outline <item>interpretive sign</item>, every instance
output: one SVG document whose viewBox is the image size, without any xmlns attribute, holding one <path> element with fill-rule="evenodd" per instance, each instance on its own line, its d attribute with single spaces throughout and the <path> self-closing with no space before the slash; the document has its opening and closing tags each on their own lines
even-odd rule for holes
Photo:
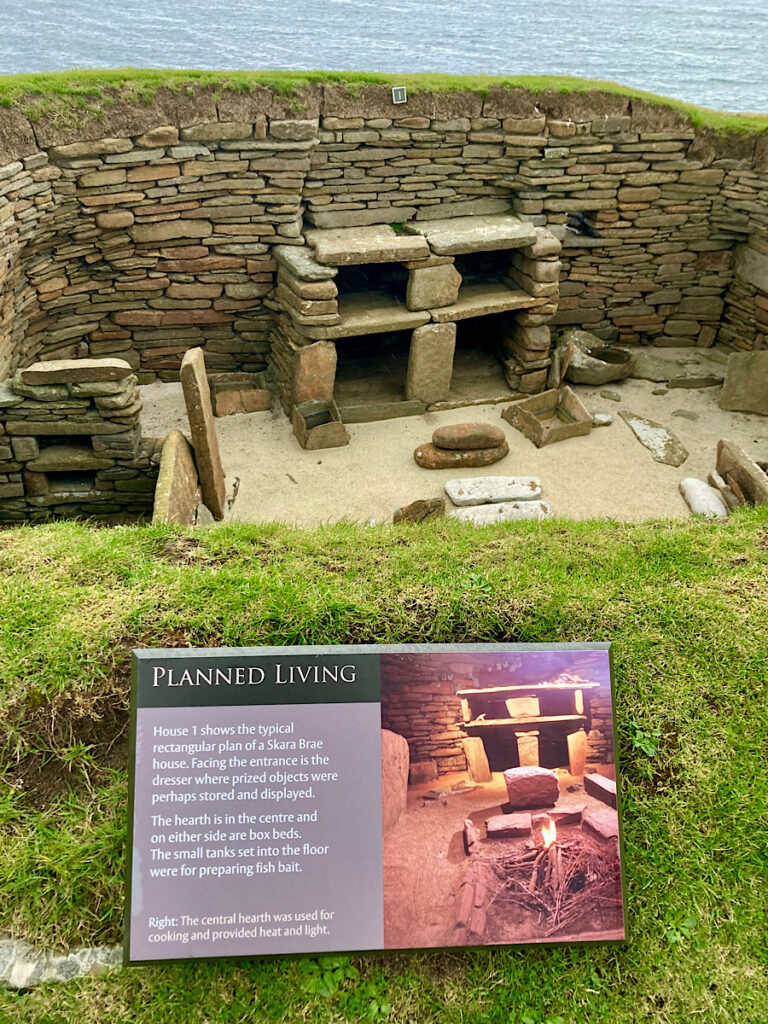
<svg viewBox="0 0 768 1024">
<path fill-rule="evenodd" d="M 519 943 L 623 940 L 624 924 L 608 645 L 355 646 L 134 651 L 130 831 L 125 961 L 128 965 L 178 959 Z"/>
</svg>

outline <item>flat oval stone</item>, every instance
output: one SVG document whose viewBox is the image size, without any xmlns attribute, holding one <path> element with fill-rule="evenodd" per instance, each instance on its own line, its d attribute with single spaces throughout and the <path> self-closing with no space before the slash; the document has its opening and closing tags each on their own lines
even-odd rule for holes
<svg viewBox="0 0 768 1024">
<path fill-rule="evenodd" d="M 480 467 L 490 465 L 504 458 L 509 452 L 509 445 L 505 442 L 495 447 L 478 448 L 466 451 L 443 449 L 431 443 L 420 445 L 414 452 L 414 459 L 419 466 L 428 469 L 448 469 Z"/>
<path fill-rule="evenodd" d="M 498 447 L 505 443 L 505 434 L 501 429 L 485 422 L 470 422 L 443 426 L 434 431 L 431 442 L 438 448 L 449 450 L 465 450 L 488 449 Z M 484 465 L 487 463 L 477 463 L 477 465 Z"/>
</svg>

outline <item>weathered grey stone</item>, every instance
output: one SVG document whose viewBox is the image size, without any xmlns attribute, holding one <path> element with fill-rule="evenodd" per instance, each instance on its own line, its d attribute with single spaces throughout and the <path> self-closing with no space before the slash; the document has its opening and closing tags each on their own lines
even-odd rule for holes
<svg viewBox="0 0 768 1024">
<path fill-rule="evenodd" d="M 115 381 L 124 379 L 133 373 L 131 366 L 127 361 L 117 358 L 106 358 L 102 359 L 64 359 L 38 362 L 20 371 L 21 380 L 27 385 L 44 385 L 70 383 Z"/>
<path fill-rule="evenodd" d="M 493 525 L 500 523 L 533 520 L 539 521 L 552 516 L 552 509 L 546 501 L 536 500 L 504 502 L 454 509 L 447 513 L 448 517 L 454 519 L 471 523 L 478 526 Z"/>
<path fill-rule="evenodd" d="M 442 449 L 431 443 L 420 445 L 414 452 L 414 459 L 417 464 L 427 469 L 450 469 L 480 467 L 492 464 L 504 458 L 509 452 L 508 444 L 504 441 L 501 445 L 495 447 L 462 451 Z"/>
<path fill-rule="evenodd" d="M 595 413 L 592 418 L 592 423 L 593 427 L 603 427 L 610 426 L 613 422 L 613 416 L 608 413 Z"/>
<path fill-rule="evenodd" d="M 452 264 L 441 265 L 410 270 L 406 294 L 406 306 L 412 310 L 423 310 L 450 305 L 458 300 L 461 276 Z"/>
<path fill-rule="evenodd" d="M 200 490 L 193 452 L 187 440 L 179 430 L 173 430 L 168 434 L 163 445 L 154 501 L 152 523 L 171 523 L 183 525 L 193 525 L 197 520 L 197 508 L 200 502 Z"/>
<path fill-rule="evenodd" d="M 756 504 L 768 504 L 768 474 L 739 446 L 734 442 L 722 438 L 718 443 L 716 467 L 718 473 L 740 498 L 740 491 L 746 500 Z"/>
<path fill-rule="evenodd" d="M 534 766 L 507 769 L 504 774 L 508 797 L 508 805 L 513 810 L 530 810 L 552 806 L 556 803 L 559 797 L 559 785 L 557 775 L 550 769 Z"/>
<path fill-rule="evenodd" d="M 447 255 L 515 248 L 533 244 L 537 241 L 534 227 L 511 215 L 503 216 L 466 217 L 407 223 L 404 227 L 404 231 L 422 234 L 427 240 L 432 251 L 440 255 Z"/>
<path fill-rule="evenodd" d="M 383 829 L 385 833 L 397 823 L 405 811 L 409 773 L 409 746 L 405 737 L 384 728 L 381 732 L 382 775 L 382 817 Z"/>
<path fill-rule="evenodd" d="M 679 488 L 681 493 L 692 513 L 714 518 L 724 518 L 728 516 L 728 511 L 718 491 L 702 480 L 695 478 L 685 478 L 680 483 Z"/>
<path fill-rule="evenodd" d="M 456 324 L 426 324 L 413 330 L 406 379 L 405 391 L 407 400 L 417 400 L 427 405 L 445 399 L 450 391 L 456 336 Z"/>
<path fill-rule="evenodd" d="M 444 485 L 446 493 L 454 505 L 460 507 L 482 505 L 501 502 L 537 500 L 541 498 L 541 484 L 539 478 L 531 477 L 486 476 L 451 480 Z"/>
<path fill-rule="evenodd" d="M 768 415 L 768 350 L 752 352 L 735 352 L 730 355 L 727 364 L 725 380 L 720 398 L 720 409 Z"/>
<path fill-rule="evenodd" d="M 708 483 L 717 490 L 721 497 L 723 502 L 730 513 L 742 503 L 731 488 L 717 471 L 713 470 L 708 473 Z"/>
<path fill-rule="evenodd" d="M 561 350 L 570 343 L 572 347 L 572 354 L 565 376 L 570 382 L 595 386 L 624 379 L 632 373 L 633 357 L 628 351 L 608 345 L 595 335 L 589 332 L 573 329 L 562 334 L 559 345 Z"/>
<path fill-rule="evenodd" d="M 206 372 L 203 350 L 199 347 L 186 351 L 181 364 L 180 376 L 192 437 L 197 467 L 203 499 L 215 518 L 224 519 L 226 493 L 224 472 L 221 461 Z"/>
<path fill-rule="evenodd" d="M 689 453 L 675 435 L 665 427 L 651 420 L 629 412 L 620 411 L 620 414 L 640 442 L 650 450 L 655 461 L 674 466 L 678 466 L 684 463 L 688 457 Z"/>
<path fill-rule="evenodd" d="M 122 947 L 106 947 L 84 948 L 60 954 L 47 950 L 39 950 L 20 940 L 0 940 L 0 985 L 16 990 L 27 989 L 45 982 L 67 981 L 80 977 L 98 977 L 110 970 L 120 969 L 122 963 Z"/>
<path fill-rule="evenodd" d="M 621 402 L 621 395 L 617 392 L 610 390 L 601 390 L 600 393 L 600 397 L 609 400 L 617 402 Z"/>
<path fill-rule="evenodd" d="M 0 410 L 12 408 L 19 405 L 24 401 L 23 397 L 15 392 L 12 387 L 10 379 L 0 382 Z"/>
<path fill-rule="evenodd" d="M 310 230 L 305 232 L 306 239 L 315 248 L 315 259 L 319 264 L 338 266 L 423 259 L 430 255 L 428 244 L 422 237 L 396 233 L 389 225 L 374 226 L 333 230 Z"/>
<path fill-rule="evenodd" d="M 734 271 L 735 277 L 747 283 L 764 292 L 768 292 L 768 254 L 761 252 L 747 244 L 742 244 L 735 247 Z"/>
<path fill-rule="evenodd" d="M 338 268 L 322 265 L 315 260 L 313 250 L 308 246 L 276 245 L 271 250 L 278 263 L 284 267 L 299 280 L 308 282 L 332 280 L 338 273 Z"/>
<path fill-rule="evenodd" d="M 403 330 L 414 329 L 429 322 L 430 316 L 429 312 L 410 311 L 394 298 L 388 299 L 380 293 L 359 293 L 347 297 L 340 302 L 341 324 L 324 327 L 315 327 L 307 325 L 308 317 L 301 329 L 303 334 L 310 338 L 328 339 Z"/>
<path fill-rule="evenodd" d="M 723 383 L 723 374 L 707 374 L 699 373 L 683 375 L 671 378 L 668 383 L 668 389 L 697 389 L 717 386 Z"/>
<path fill-rule="evenodd" d="M 504 838 L 527 838 L 531 836 L 532 830 L 532 817 L 530 813 L 516 813 L 496 815 L 488 818 L 486 822 L 487 839 Z"/>
</svg>

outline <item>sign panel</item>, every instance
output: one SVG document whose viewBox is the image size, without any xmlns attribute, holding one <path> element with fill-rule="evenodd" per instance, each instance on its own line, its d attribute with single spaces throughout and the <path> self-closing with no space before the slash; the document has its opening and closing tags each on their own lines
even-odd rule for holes
<svg viewBox="0 0 768 1024">
<path fill-rule="evenodd" d="M 130 837 L 125 963 L 132 964 L 182 959 L 539 942 L 623 940 L 624 927 L 608 645 L 573 644 L 148 650 L 135 651 L 132 704 Z"/>
</svg>

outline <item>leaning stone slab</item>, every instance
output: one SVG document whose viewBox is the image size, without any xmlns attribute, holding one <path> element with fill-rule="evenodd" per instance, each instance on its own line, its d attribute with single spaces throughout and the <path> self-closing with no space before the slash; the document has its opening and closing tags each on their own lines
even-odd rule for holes
<svg viewBox="0 0 768 1024">
<path fill-rule="evenodd" d="M 655 461 L 674 466 L 680 466 L 687 460 L 689 453 L 674 434 L 661 425 L 653 421 L 622 410 L 620 414 L 640 442 L 650 450 Z"/>
<path fill-rule="evenodd" d="M 432 436 L 432 443 L 441 449 L 458 450 L 463 451 L 501 446 L 505 441 L 505 434 L 500 428 L 482 421 L 446 425 L 435 430 Z"/>
<path fill-rule="evenodd" d="M 404 231 L 422 234 L 427 240 L 432 251 L 439 255 L 449 255 L 516 248 L 534 244 L 538 239 L 533 225 L 523 222 L 511 215 L 494 216 L 471 216 L 405 224 Z"/>
<path fill-rule="evenodd" d="M 321 265 L 314 258 L 313 251 L 307 246 L 276 245 L 272 247 L 272 252 L 277 262 L 284 267 L 300 280 L 310 282 L 330 280 L 336 276 L 339 271 L 334 267 Z"/>
<path fill-rule="evenodd" d="M 549 769 L 536 766 L 509 768 L 504 774 L 508 797 L 508 806 L 513 810 L 530 810 L 553 806 L 559 798 L 559 784 L 557 774 Z"/>
<path fill-rule="evenodd" d="M 728 510 L 717 490 L 704 481 L 696 478 L 685 478 L 680 483 L 679 488 L 681 493 L 692 513 L 712 518 L 727 518 Z"/>
<path fill-rule="evenodd" d="M 373 226 L 324 231 L 320 230 L 310 230 L 305 233 L 308 242 L 314 246 L 316 262 L 324 265 L 341 266 L 423 259 L 430 255 L 428 244 L 422 237 L 398 234 L 388 225 Z"/>
<path fill-rule="evenodd" d="M 492 464 L 504 458 L 509 452 L 508 444 L 504 441 L 500 446 L 464 451 L 442 449 L 431 443 L 421 445 L 414 451 L 414 459 L 419 466 L 428 469 L 448 469 L 480 467 Z"/>
<path fill-rule="evenodd" d="M 725 379 L 720 399 L 720 408 L 724 410 L 755 413 L 768 416 L 768 350 L 763 351 L 731 353 L 728 360 Z"/>
<path fill-rule="evenodd" d="M 499 523 L 532 520 L 540 521 L 552 517 L 552 509 L 546 501 L 536 500 L 504 502 L 460 508 L 448 512 L 448 518 L 469 522 L 477 526 L 494 525 Z"/>
<path fill-rule="evenodd" d="M 526 838 L 531 836 L 532 828 L 532 819 L 530 813 L 516 813 L 496 815 L 488 818 L 486 822 L 487 839 L 504 838 Z"/>
<path fill-rule="evenodd" d="M 20 371 L 21 380 L 28 385 L 93 382 L 121 380 L 134 372 L 126 360 L 114 358 L 102 359 L 66 359 L 37 362 Z"/>
<path fill-rule="evenodd" d="M 183 525 L 192 525 L 196 522 L 198 506 L 200 502 L 200 488 L 192 450 L 187 440 L 179 430 L 173 430 L 168 435 L 163 445 L 155 495 L 152 519 L 153 523 L 171 523 Z"/>
<path fill-rule="evenodd" d="M 488 476 L 451 480 L 444 485 L 446 493 L 455 506 L 461 507 L 513 501 L 527 501 L 540 499 L 542 494 L 540 479 L 531 477 L 519 477 Z"/>
<path fill-rule="evenodd" d="M 735 443 L 722 438 L 718 443 L 716 466 L 717 472 L 736 493 L 739 498 L 742 494 L 744 499 L 755 504 L 768 504 L 768 474 Z"/>
<path fill-rule="evenodd" d="M 462 746 L 467 762 L 468 769 L 471 779 L 476 783 L 480 784 L 492 781 L 492 776 L 484 743 L 481 737 L 467 736 L 462 739 Z"/>
<path fill-rule="evenodd" d="M 181 364 L 180 375 L 193 443 L 203 499 L 216 519 L 223 519 L 225 510 L 225 477 L 220 455 L 202 349 L 198 347 L 186 351 Z"/>
</svg>

